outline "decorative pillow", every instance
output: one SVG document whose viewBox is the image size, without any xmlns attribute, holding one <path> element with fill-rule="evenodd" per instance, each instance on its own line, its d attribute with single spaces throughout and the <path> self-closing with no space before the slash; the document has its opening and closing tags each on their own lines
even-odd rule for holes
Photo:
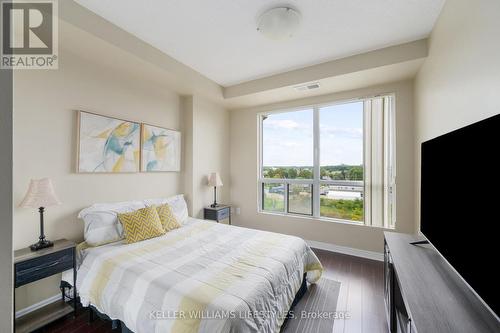
<svg viewBox="0 0 500 333">
<path fill-rule="evenodd" d="M 79 213 L 78 217 L 84 220 L 85 225 L 84 230 L 84 239 L 87 244 L 91 246 L 98 246 L 120 240 L 124 238 L 122 225 L 118 219 L 118 214 L 121 213 L 132 212 L 138 209 L 146 207 L 143 201 L 131 201 L 128 202 L 96 204 L 84 209 Z"/>
<path fill-rule="evenodd" d="M 177 220 L 170 207 L 168 204 L 163 204 L 165 205 L 157 206 L 156 209 L 158 214 L 162 225 L 164 230 L 167 232 L 169 231 L 180 227 L 180 225 L 177 221 Z"/>
<path fill-rule="evenodd" d="M 129 244 L 152 238 L 165 234 L 165 230 L 163 228 L 155 206 L 142 208 L 133 212 L 118 214 L 118 217 L 124 228 L 126 241 Z"/>
<path fill-rule="evenodd" d="M 188 216 L 188 212 L 187 205 L 182 194 L 166 198 L 148 199 L 143 202 L 146 206 L 152 206 L 156 205 L 157 206 L 167 204 L 169 205 L 171 209 L 179 224 L 184 224 L 187 220 Z"/>
</svg>

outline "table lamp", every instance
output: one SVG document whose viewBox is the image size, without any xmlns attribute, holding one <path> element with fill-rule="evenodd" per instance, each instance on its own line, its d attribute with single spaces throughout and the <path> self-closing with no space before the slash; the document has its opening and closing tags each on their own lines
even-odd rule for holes
<svg viewBox="0 0 500 333">
<path fill-rule="evenodd" d="M 211 173 L 208 179 L 208 186 L 213 186 L 214 188 L 214 203 L 210 206 L 214 208 L 217 207 L 218 207 L 217 200 L 217 187 L 219 186 L 223 186 L 220 176 L 218 172 L 213 172 L 215 173 Z"/>
<path fill-rule="evenodd" d="M 45 207 L 61 204 L 55 193 L 51 180 L 48 177 L 43 179 L 35 180 L 31 180 L 28 190 L 23 200 L 19 206 L 22 207 L 29 207 L 38 208 L 40 216 L 40 232 L 39 241 L 36 243 L 31 245 L 30 248 L 33 251 L 37 251 L 41 249 L 53 246 L 53 242 L 45 239 L 44 230 L 44 213 Z"/>
</svg>

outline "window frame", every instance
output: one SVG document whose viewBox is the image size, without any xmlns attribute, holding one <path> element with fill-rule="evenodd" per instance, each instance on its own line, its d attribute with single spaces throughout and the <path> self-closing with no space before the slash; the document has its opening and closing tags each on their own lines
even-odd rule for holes
<svg viewBox="0 0 500 333">
<path fill-rule="evenodd" d="M 286 209 L 285 213 L 296 215 L 312 217 L 314 216 L 314 202 L 313 198 L 314 194 L 314 185 L 313 183 L 309 184 L 301 183 L 290 183 L 286 184 L 286 193 L 287 193 L 286 198 L 287 202 L 286 205 L 287 211 Z M 289 208 L 290 206 L 290 185 L 307 185 L 310 187 L 311 193 L 311 214 L 304 213 L 290 212 Z"/>
<path fill-rule="evenodd" d="M 346 186 L 345 181 L 331 180 L 322 180 L 320 174 L 321 165 L 320 156 L 320 109 L 327 107 L 357 102 L 363 102 L 365 108 L 365 102 L 378 98 L 389 97 L 391 113 L 390 117 L 391 133 L 390 149 L 392 154 L 392 162 L 388 173 L 395 176 L 396 152 L 395 142 L 396 132 L 395 125 L 396 121 L 395 102 L 395 93 L 387 93 L 364 97 L 339 100 L 330 102 L 298 106 L 294 107 L 275 110 L 264 111 L 257 114 L 257 134 L 258 140 L 257 147 L 258 161 L 257 170 L 258 174 L 257 181 L 257 209 L 258 213 L 282 216 L 289 216 L 360 226 L 364 226 L 388 229 L 394 229 L 396 224 L 395 183 L 388 187 L 392 197 L 391 213 L 391 219 L 387 225 L 379 226 L 365 223 L 370 213 L 366 198 L 367 194 L 366 169 L 366 162 L 365 158 L 366 148 L 366 112 L 363 110 L 363 181 L 350 181 L 348 183 L 359 182 L 358 186 L 362 186 L 363 190 L 363 221 L 358 221 L 321 216 L 320 190 L 322 185 L 335 185 Z M 275 114 L 301 111 L 311 109 L 313 113 L 313 179 L 299 179 L 263 178 L 263 118 L 271 114 Z M 310 185 L 312 193 L 311 197 L 312 215 L 289 212 L 288 206 L 289 200 L 289 184 L 295 184 Z M 283 184 L 285 188 L 284 195 L 284 211 L 280 212 L 264 210 L 264 184 L 275 183 Z"/>
</svg>

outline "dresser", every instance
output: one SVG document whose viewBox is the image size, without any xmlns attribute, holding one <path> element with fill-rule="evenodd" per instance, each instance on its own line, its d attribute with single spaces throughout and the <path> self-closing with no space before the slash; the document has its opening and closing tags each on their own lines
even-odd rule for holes
<svg viewBox="0 0 500 333">
<path fill-rule="evenodd" d="M 384 296 L 390 333 L 500 333 L 500 321 L 486 307 L 451 266 L 446 261 L 430 244 L 422 244 L 414 243 L 422 240 L 420 236 L 386 231 L 384 235 Z M 494 257 L 494 254 L 488 254 L 474 253 L 471 257 L 482 255 L 490 255 Z M 494 274 L 494 259 L 492 259 L 492 274 Z"/>
<path fill-rule="evenodd" d="M 22 286 L 62 272 L 73 268 L 73 295 L 77 295 L 76 290 L 76 267 L 75 263 L 76 247 L 76 243 L 63 239 L 54 242 L 54 246 L 49 248 L 37 251 L 32 251 L 28 248 L 21 249 L 14 252 L 14 289 Z M 49 323 L 55 320 L 72 313 L 76 316 L 77 303 L 76 296 L 71 299 L 72 306 L 66 302 L 64 293 L 62 293 L 61 299 L 20 317 L 15 320 L 15 332 L 30 332 L 44 326 Z M 15 292 L 14 294 L 14 310 L 15 308 Z"/>
</svg>

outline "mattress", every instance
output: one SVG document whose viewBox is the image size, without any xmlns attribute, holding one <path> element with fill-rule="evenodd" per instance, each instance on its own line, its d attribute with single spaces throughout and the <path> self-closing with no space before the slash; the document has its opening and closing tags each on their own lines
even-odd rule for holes
<svg viewBox="0 0 500 333">
<path fill-rule="evenodd" d="M 81 260 L 77 274 L 77 287 L 83 306 L 91 305 L 111 318 L 121 320 L 132 332 L 278 332 L 301 284 L 304 272 L 309 283 L 315 283 L 321 276 L 322 266 L 314 253 L 303 240 L 297 237 L 227 225 L 190 218 L 183 227 L 170 231 L 163 236 L 132 244 L 120 242 L 83 250 L 80 256 Z"/>
</svg>

